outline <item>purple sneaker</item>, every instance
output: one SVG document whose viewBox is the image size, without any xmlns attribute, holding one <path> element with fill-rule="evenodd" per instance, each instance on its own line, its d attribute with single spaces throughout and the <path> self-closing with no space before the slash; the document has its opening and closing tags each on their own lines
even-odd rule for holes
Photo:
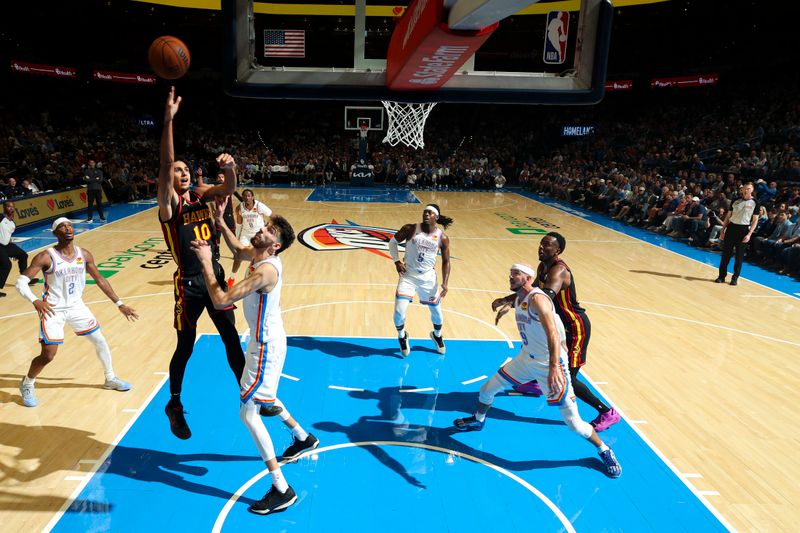
<svg viewBox="0 0 800 533">
<path fill-rule="evenodd" d="M 603 431 L 607 429 L 613 425 L 619 422 L 621 418 L 615 409 L 611 408 L 608 412 L 599 414 L 591 423 L 591 424 L 595 429 L 598 433 Z"/>
<path fill-rule="evenodd" d="M 513 389 L 519 393 L 528 394 L 532 395 L 537 397 L 542 395 L 543 393 L 537 381 L 531 381 L 526 383 L 514 386 Z"/>
</svg>

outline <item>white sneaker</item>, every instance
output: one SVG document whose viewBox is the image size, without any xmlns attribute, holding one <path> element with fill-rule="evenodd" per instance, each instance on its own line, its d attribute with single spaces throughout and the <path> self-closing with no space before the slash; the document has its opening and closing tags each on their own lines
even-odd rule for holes
<svg viewBox="0 0 800 533">
<path fill-rule="evenodd" d="M 445 354 L 446 350 L 446 347 L 442 337 L 437 337 L 434 331 L 431 331 L 430 334 L 431 339 L 435 342 L 436 348 L 437 353 L 441 354 Z"/>
<path fill-rule="evenodd" d="M 23 382 L 21 382 L 19 388 L 21 393 L 23 404 L 27 407 L 35 407 L 38 405 L 38 401 L 36 397 L 35 392 L 34 384 L 26 384 Z"/>
<path fill-rule="evenodd" d="M 122 380 L 117 377 L 105 381 L 103 388 L 108 390 L 127 391 L 132 388 L 131 384 Z"/>
</svg>

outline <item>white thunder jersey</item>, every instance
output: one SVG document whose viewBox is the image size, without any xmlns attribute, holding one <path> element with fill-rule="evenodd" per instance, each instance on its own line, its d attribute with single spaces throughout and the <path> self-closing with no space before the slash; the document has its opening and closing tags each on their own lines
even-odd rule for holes
<svg viewBox="0 0 800 533">
<path fill-rule="evenodd" d="M 408 240 L 405 248 L 404 263 L 409 274 L 416 275 L 424 274 L 434 269 L 436 260 L 440 247 L 441 238 L 443 233 L 441 229 L 436 227 L 432 233 L 428 234 L 421 230 L 421 224 L 416 224 L 415 229 L 415 233 L 412 238 Z"/>
<path fill-rule="evenodd" d="M 85 285 L 85 279 L 86 273 L 84 256 L 82 250 L 74 245 L 75 255 L 70 261 L 53 248 L 49 248 L 45 251 L 51 256 L 51 267 L 44 274 L 45 286 L 42 299 L 58 310 L 71 307 L 77 304 L 82 304 L 82 296 Z"/>
<path fill-rule="evenodd" d="M 261 202 L 255 199 L 253 209 L 247 209 L 243 201 L 239 206 L 239 213 L 242 218 L 242 233 L 245 235 L 255 235 L 259 230 L 265 226 L 264 217 L 269 217 L 272 213 L 271 209 Z"/>
<path fill-rule="evenodd" d="M 264 260 L 252 264 L 248 270 L 248 277 L 257 268 L 266 263 L 273 265 L 278 272 L 278 280 L 274 288 L 268 293 L 263 293 L 259 290 L 249 294 L 244 299 L 244 315 L 250 329 L 251 340 L 261 343 L 266 343 L 276 336 L 285 335 L 281 313 L 280 302 L 282 283 L 282 264 L 279 256 L 272 256 Z"/>
<path fill-rule="evenodd" d="M 561 357 L 566 357 L 566 337 L 563 322 L 556 312 L 552 301 L 540 288 L 535 288 L 522 299 L 517 299 L 515 306 L 515 314 L 518 328 L 523 344 L 522 349 L 532 357 L 546 361 L 549 359 L 549 350 L 546 332 L 541 324 L 539 316 L 534 307 L 531 300 L 535 294 L 541 294 L 545 296 L 552 309 L 561 344 Z"/>
</svg>

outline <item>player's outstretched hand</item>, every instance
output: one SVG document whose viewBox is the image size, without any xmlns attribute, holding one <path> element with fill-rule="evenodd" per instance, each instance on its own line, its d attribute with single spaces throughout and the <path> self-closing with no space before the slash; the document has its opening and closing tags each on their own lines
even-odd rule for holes
<svg viewBox="0 0 800 533">
<path fill-rule="evenodd" d="M 448 292 L 448 289 L 446 285 L 440 285 L 440 291 L 439 298 L 442 299 L 445 297 Z"/>
<path fill-rule="evenodd" d="M 550 368 L 548 375 L 548 386 L 550 390 L 548 397 L 548 399 L 554 399 L 561 395 L 561 391 L 562 391 L 565 385 L 565 379 L 563 373 L 557 369 Z"/>
<path fill-rule="evenodd" d="M 512 309 L 512 305 L 506 304 L 498 309 L 495 320 L 495 325 L 497 325 L 502 317 L 503 316 L 508 313 L 508 311 Z M 493 310 L 495 310 L 494 307 L 493 305 Z"/>
<path fill-rule="evenodd" d="M 194 252 L 200 261 L 211 261 L 212 257 L 212 252 L 210 247 L 207 241 L 201 240 L 193 240 L 190 245 L 191 248 Z"/>
<path fill-rule="evenodd" d="M 220 169 L 230 169 L 235 168 L 236 164 L 233 156 L 227 153 L 221 153 L 216 159 Z"/>
<path fill-rule="evenodd" d="M 165 121 L 170 121 L 174 118 L 177 113 L 182 100 L 181 96 L 176 96 L 175 92 L 175 88 L 173 85 L 170 89 L 165 108 Z"/>
<path fill-rule="evenodd" d="M 224 220 L 224 216 L 227 205 L 230 199 L 230 195 L 226 196 L 219 196 L 215 198 L 214 203 L 214 216 L 217 223 L 221 225 L 225 224 Z"/>
<path fill-rule="evenodd" d="M 130 321 L 136 321 L 139 317 L 135 310 L 128 306 L 123 304 L 118 308 L 122 314 L 126 317 L 126 319 Z"/>
</svg>

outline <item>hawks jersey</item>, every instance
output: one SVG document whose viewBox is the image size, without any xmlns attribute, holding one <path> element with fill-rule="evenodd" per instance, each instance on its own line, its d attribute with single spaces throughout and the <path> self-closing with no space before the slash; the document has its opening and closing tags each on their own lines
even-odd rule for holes
<svg viewBox="0 0 800 533">
<path fill-rule="evenodd" d="M 565 262 L 559 259 L 555 264 L 560 264 L 570 272 L 570 285 L 562 285 L 554 300 L 556 311 L 567 329 L 574 332 L 575 328 L 579 328 L 582 316 L 585 314 L 585 310 L 579 303 L 577 299 L 574 277 Z M 549 269 L 540 263 L 537 274 L 537 283 L 540 288 L 545 288 Z"/>
<path fill-rule="evenodd" d="M 63 256 L 54 248 L 45 249 L 51 260 L 51 267 L 44 272 L 44 291 L 41 298 L 55 308 L 62 309 L 70 307 L 76 304 L 82 303 L 82 296 L 85 285 L 85 278 L 86 272 L 84 255 L 80 247 L 74 246 L 75 255 L 70 259 Z"/>
<path fill-rule="evenodd" d="M 515 314 L 517 325 L 523 345 L 522 349 L 535 358 L 549 358 L 549 353 L 547 335 L 541 323 L 540 318 L 532 301 L 535 294 L 547 295 L 539 288 L 534 288 L 531 292 L 521 299 L 517 298 L 515 305 Z M 554 313 L 555 324 L 557 328 L 561 346 L 562 355 L 566 357 L 566 337 L 563 323 L 558 315 Z M 548 305 L 554 306 L 552 302 L 547 296 Z"/>
<path fill-rule="evenodd" d="M 202 267 L 194 252 L 189 248 L 192 240 L 206 240 L 212 248 L 212 254 L 215 261 L 219 260 L 219 241 L 212 213 L 207 203 L 195 191 L 189 191 L 189 201 L 182 197 L 171 219 L 167 221 L 161 221 L 165 239 L 181 276 L 191 276 L 202 275 Z"/>
<path fill-rule="evenodd" d="M 285 334 L 281 313 L 280 302 L 282 283 L 282 266 L 281 259 L 277 256 L 271 256 L 264 260 L 251 264 L 247 273 L 248 278 L 258 267 L 266 263 L 273 265 L 277 271 L 278 275 L 277 283 L 270 292 L 254 291 L 243 298 L 244 315 L 250 329 L 252 339 L 261 343 L 266 343 L 275 337 Z"/>
<path fill-rule="evenodd" d="M 261 202 L 255 199 L 253 209 L 247 209 L 244 203 L 239 204 L 238 212 L 242 219 L 242 234 L 252 236 L 265 226 L 264 217 L 269 217 L 272 213 L 271 209 Z"/>
<path fill-rule="evenodd" d="M 443 234 L 442 230 L 437 227 L 432 233 L 426 233 L 421 230 L 421 225 L 416 223 L 414 236 L 407 241 L 405 249 L 404 262 L 408 273 L 419 274 L 425 273 L 434 269 L 437 255 L 439 251 L 441 239 Z"/>
</svg>

